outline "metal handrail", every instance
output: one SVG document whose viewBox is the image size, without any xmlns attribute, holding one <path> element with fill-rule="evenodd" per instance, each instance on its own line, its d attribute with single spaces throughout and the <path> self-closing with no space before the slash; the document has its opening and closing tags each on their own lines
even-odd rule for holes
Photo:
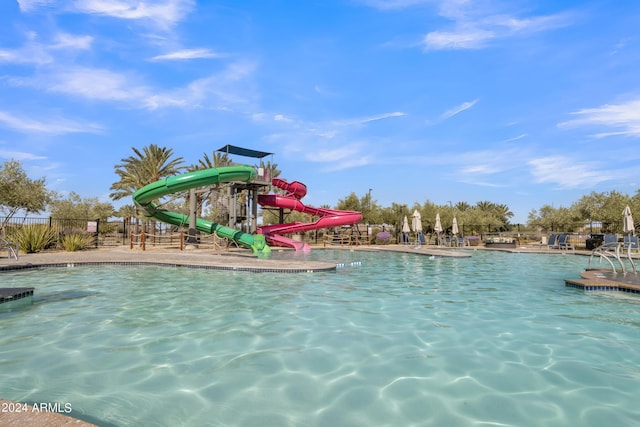
<svg viewBox="0 0 640 427">
<path fill-rule="evenodd" d="M 633 268 L 634 272 L 636 271 L 636 267 L 631 257 L 631 245 L 628 245 L 622 242 L 616 242 L 612 243 L 604 244 L 593 250 L 589 260 L 589 265 L 591 265 L 592 260 L 595 255 L 599 256 L 601 260 L 604 259 L 610 264 L 614 273 L 617 271 L 611 258 L 614 258 L 620 265 L 622 272 L 626 274 L 626 269 L 625 264 L 621 257 L 621 251 L 626 248 L 627 250 L 627 256 Z"/>
<path fill-rule="evenodd" d="M 18 256 L 19 248 L 17 243 L 12 243 L 1 237 L 0 238 L 0 243 L 3 243 L 7 245 L 8 249 L 8 254 L 9 258 L 11 258 L 13 254 L 13 257 L 16 261 L 20 258 Z"/>
</svg>

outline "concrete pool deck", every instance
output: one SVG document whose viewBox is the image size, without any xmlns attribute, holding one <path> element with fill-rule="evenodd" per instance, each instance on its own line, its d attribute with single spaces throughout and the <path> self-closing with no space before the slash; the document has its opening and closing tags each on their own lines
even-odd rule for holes
<svg viewBox="0 0 640 427">
<path fill-rule="evenodd" d="M 59 251 L 47 251 L 29 254 L 20 254 L 18 260 L 6 257 L 0 258 L 0 270 L 38 266 L 43 266 L 71 264 L 90 264 L 94 263 L 107 264 L 113 263 L 134 264 L 158 264 L 176 266 L 198 266 L 243 271 L 266 272 L 292 272 L 324 271 L 334 269 L 336 265 L 332 263 L 293 259 L 283 260 L 256 257 L 249 251 L 241 249 L 234 249 L 227 251 L 214 251 L 210 249 L 190 249 L 181 251 L 176 248 L 154 248 L 143 251 L 139 249 L 131 249 L 127 246 L 120 246 L 71 252 Z M 330 249 L 361 251 L 395 251 L 443 257 L 469 257 L 470 255 L 446 248 L 424 246 L 418 247 L 399 245 L 384 245 L 386 246 L 320 247 L 311 247 L 315 250 Z M 274 251 L 292 251 L 288 249 L 274 248 Z"/>
</svg>

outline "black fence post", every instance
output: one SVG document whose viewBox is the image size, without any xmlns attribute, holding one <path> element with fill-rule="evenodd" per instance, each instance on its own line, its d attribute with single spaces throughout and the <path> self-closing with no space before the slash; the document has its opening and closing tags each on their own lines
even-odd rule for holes
<svg viewBox="0 0 640 427">
<path fill-rule="evenodd" d="M 99 244 L 100 219 L 99 217 L 96 221 L 96 225 L 95 240 L 95 247 L 98 248 Z"/>
</svg>

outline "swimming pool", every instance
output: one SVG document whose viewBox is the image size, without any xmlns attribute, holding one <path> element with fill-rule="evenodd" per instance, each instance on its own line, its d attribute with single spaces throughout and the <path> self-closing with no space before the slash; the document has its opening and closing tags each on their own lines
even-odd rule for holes
<svg viewBox="0 0 640 427">
<path fill-rule="evenodd" d="M 104 426 L 463 426 L 506 425 L 510 426 L 631 425 L 640 418 L 637 389 L 640 378 L 640 298 L 620 294 L 588 293 L 565 287 L 564 278 L 575 277 L 587 266 L 586 256 L 474 252 L 471 258 L 434 258 L 410 254 L 337 251 L 314 251 L 307 257 L 345 264 L 335 272 L 303 274 L 252 273 L 164 267 L 83 267 L 1 272 L 2 286 L 35 286 L 34 304 L 24 309 L 0 312 L 0 397 L 21 402 L 56 402 L 72 406 L 70 415 Z"/>
</svg>

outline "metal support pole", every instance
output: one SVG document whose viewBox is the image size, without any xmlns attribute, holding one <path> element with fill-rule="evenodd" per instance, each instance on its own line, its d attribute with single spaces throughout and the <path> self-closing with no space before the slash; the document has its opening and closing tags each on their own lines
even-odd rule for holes
<svg viewBox="0 0 640 427">
<path fill-rule="evenodd" d="M 196 193 L 194 188 L 191 188 L 189 194 L 189 223 L 187 243 L 191 245 L 197 244 L 196 229 Z"/>
</svg>

